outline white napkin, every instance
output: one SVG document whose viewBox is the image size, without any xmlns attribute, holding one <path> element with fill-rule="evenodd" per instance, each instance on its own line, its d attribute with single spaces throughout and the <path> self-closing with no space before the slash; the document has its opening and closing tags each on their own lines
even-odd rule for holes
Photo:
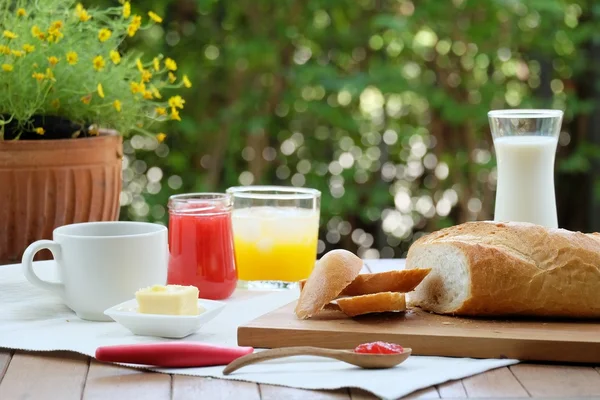
<svg viewBox="0 0 600 400">
<path fill-rule="evenodd" d="M 347 387 L 361 388 L 383 398 L 399 398 L 419 389 L 480 373 L 492 369 L 517 363 L 517 360 L 480 360 L 464 358 L 426 357 L 412 356 L 404 363 L 394 368 L 385 370 L 364 370 L 336 361 L 315 357 L 297 357 L 272 361 L 246 367 L 227 377 L 221 376 L 222 366 L 214 367 L 175 369 L 150 368 L 158 372 L 239 380 L 309 389 L 335 389 Z M 64 350 L 77 352 L 93 357 L 97 347 L 109 345 L 156 342 L 169 340 L 159 338 L 136 336 L 115 322 L 90 322 L 79 319 L 55 295 L 32 285 L 24 279 L 19 265 L 0 266 L 0 347 L 34 351 Z M 201 328 L 197 333 L 181 340 L 227 345 L 237 345 L 236 328 L 240 325 L 292 301 L 298 296 L 297 290 L 267 292 L 263 295 L 250 297 L 239 291 L 227 301 L 228 305 L 221 314 Z M 54 261 L 35 262 L 40 277 L 54 281 L 56 276 Z M 377 261 L 369 261 L 370 266 L 376 265 Z"/>
</svg>

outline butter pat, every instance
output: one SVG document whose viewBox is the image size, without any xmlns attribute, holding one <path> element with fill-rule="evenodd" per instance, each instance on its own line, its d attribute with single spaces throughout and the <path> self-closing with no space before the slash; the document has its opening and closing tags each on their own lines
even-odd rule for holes
<svg viewBox="0 0 600 400">
<path fill-rule="evenodd" d="M 179 315 L 197 315 L 205 310 L 198 306 L 199 290 L 193 286 L 169 285 L 155 285 L 138 290 L 135 294 L 138 305 L 138 312 L 146 314 Z"/>
</svg>

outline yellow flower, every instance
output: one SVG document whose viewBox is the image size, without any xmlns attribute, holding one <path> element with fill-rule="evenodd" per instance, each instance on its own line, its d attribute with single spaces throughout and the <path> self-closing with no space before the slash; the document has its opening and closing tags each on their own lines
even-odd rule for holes
<svg viewBox="0 0 600 400">
<path fill-rule="evenodd" d="M 157 107 L 155 110 L 157 115 L 159 116 L 163 116 L 167 114 L 167 112 L 165 108 L 163 107 Z"/>
<path fill-rule="evenodd" d="M 86 11 L 81 3 L 77 3 L 76 8 L 75 7 L 77 18 L 78 16 L 81 22 L 85 22 L 92 18 L 91 17 L 87 11 L 87 9 Z"/>
<path fill-rule="evenodd" d="M 30 53 L 34 51 L 36 47 L 30 44 L 24 44 L 23 47 L 22 47 L 25 52 Z"/>
<path fill-rule="evenodd" d="M 150 81 L 152 77 L 152 73 L 150 71 L 146 70 L 145 69 L 142 73 L 142 81 L 145 82 L 150 82 Z"/>
<path fill-rule="evenodd" d="M 157 23 L 161 23 L 163 20 L 160 16 L 155 13 L 149 10 L 148 15 L 153 21 Z"/>
<path fill-rule="evenodd" d="M 129 1 L 126 1 L 123 5 L 122 14 L 125 19 L 129 18 L 131 14 L 131 6 Z"/>
<path fill-rule="evenodd" d="M 122 104 L 120 100 L 115 100 L 113 103 L 113 105 L 117 112 L 121 112 L 121 108 Z"/>
<path fill-rule="evenodd" d="M 53 42 L 57 43 L 64 35 L 59 31 L 58 30 L 54 30 L 49 32 L 50 33 L 48 36 L 48 42 Z"/>
<path fill-rule="evenodd" d="M 143 65 L 140 59 L 138 59 L 140 58 L 136 59 L 136 63 L 137 69 L 140 71 L 138 72 L 143 72 L 144 70 Z"/>
<path fill-rule="evenodd" d="M 175 108 L 171 108 L 171 119 L 179 121 L 181 121 L 181 119 L 178 110 Z"/>
<path fill-rule="evenodd" d="M 76 52 L 72 51 L 66 53 L 66 57 L 67 61 L 70 65 L 75 65 L 78 61 L 78 55 Z"/>
<path fill-rule="evenodd" d="M 192 87 L 192 83 L 191 82 L 187 76 L 188 75 L 184 75 L 182 79 L 183 83 L 186 88 L 190 88 Z"/>
<path fill-rule="evenodd" d="M 63 21 L 57 20 L 52 22 L 50 27 L 48 31 L 48 41 L 51 42 L 57 42 L 64 36 L 60 31 L 64 24 Z"/>
<path fill-rule="evenodd" d="M 11 52 L 14 56 L 18 58 L 19 57 L 23 57 L 21 56 L 25 55 L 25 52 L 20 50 L 12 50 Z"/>
<path fill-rule="evenodd" d="M 165 140 L 167 135 L 161 132 L 156 135 L 156 138 L 159 143 L 161 143 Z"/>
<path fill-rule="evenodd" d="M 165 61 L 165 65 L 167 69 L 171 71 L 175 71 L 177 70 L 177 66 L 176 62 L 172 59 L 171 58 L 167 58 Z"/>
<path fill-rule="evenodd" d="M 2 70 L 6 72 L 9 72 L 13 71 L 14 68 L 12 64 L 8 64 L 4 63 L 6 64 L 2 64 Z"/>
<path fill-rule="evenodd" d="M 4 30 L 3 35 L 4 38 L 13 39 L 15 39 L 19 36 L 12 31 Z"/>
<path fill-rule="evenodd" d="M 62 29 L 62 28 L 64 25 L 63 21 L 57 20 L 51 23 L 50 29 L 53 30 L 57 30 Z"/>
<path fill-rule="evenodd" d="M 9 55 L 11 54 L 11 50 L 8 46 L 2 45 L 0 45 L 0 53 L 7 55 Z"/>
<path fill-rule="evenodd" d="M 92 98 L 92 94 L 89 94 L 84 96 L 80 99 L 82 103 L 87 105 L 91 102 Z"/>
<path fill-rule="evenodd" d="M 38 80 L 40 82 L 46 78 L 46 75 L 42 73 L 33 73 L 32 76 L 33 78 Z"/>
<path fill-rule="evenodd" d="M 134 15 L 127 29 L 128 35 L 131 37 L 133 37 L 141 25 L 141 16 L 137 15 Z"/>
<path fill-rule="evenodd" d="M 112 31 L 106 28 L 102 28 L 99 32 L 98 34 L 98 38 L 101 42 L 105 42 L 106 41 L 111 37 L 112 33 Z"/>
<path fill-rule="evenodd" d="M 130 37 L 133 37 L 137 31 L 138 29 L 139 28 L 132 26 L 134 25 L 129 25 L 127 28 L 127 32 Z"/>
<path fill-rule="evenodd" d="M 51 101 L 51 105 L 55 108 L 57 109 L 60 108 L 60 103 L 59 99 L 55 99 Z"/>
<path fill-rule="evenodd" d="M 49 58 L 48 56 L 48 61 L 53 68 L 57 63 L 58 65 L 59 59 L 55 56 L 50 56 Z"/>
<path fill-rule="evenodd" d="M 111 50 L 109 54 L 112 61 L 115 65 L 120 63 L 121 59 L 121 57 L 118 51 L 114 50 Z"/>
<path fill-rule="evenodd" d="M 152 86 L 151 89 L 153 96 L 158 99 L 161 99 L 162 97 L 159 91 L 156 87 Z"/>
<path fill-rule="evenodd" d="M 185 103 L 185 101 L 181 96 L 177 95 L 178 96 L 173 96 L 169 98 L 168 103 L 171 108 L 183 108 Z"/>
<path fill-rule="evenodd" d="M 41 31 L 37 25 L 35 25 L 31 28 L 31 32 L 32 36 L 36 37 L 42 40 L 45 39 L 46 35 L 45 33 Z"/>
<path fill-rule="evenodd" d="M 158 58 L 156 56 L 153 60 L 153 66 L 155 71 L 158 72 L 160 69 L 160 62 Z"/>
<path fill-rule="evenodd" d="M 147 90 L 143 92 L 143 98 L 146 99 L 150 100 L 153 99 L 153 95 L 151 91 Z"/>
<path fill-rule="evenodd" d="M 46 73 L 45 75 L 47 79 L 51 79 L 51 80 L 55 81 L 53 72 L 51 72 L 53 71 L 49 68 L 46 69 Z"/>
<path fill-rule="evenodd" d="M 133 94 L 139 93 L 143 93 L 145 90 L 145 86 L 143 83 L 131 82 L 130 85 L 130 89 Z"/>
<path fill-rule="evenodd" d="M 101 71 L 105 66 L 105 61 L 104 59 L 100 54 L 93 59 L 93 66 L 96 71 Z"/>
<path fill-rule="evenodd" d="M 105 96 L 102 84 L 100 83 L 98 83 L 97 88 L 97 90 L 99 97 L 104 98 Z"/>
<path fill-rule="evenodd" d="M 35 128 L 35 133 L 36 133 L 40 135 L 44 135 L 45 133 L 45 132 L 44 128 L 40 127 L 36 127 L 38 128 Z"/>
<path fill-rule="evenodd" d="M 22 17 L 27 15 L 27 13 L 25 9 L 24 8 L 21 8 L 17 9 L 17 13 L 16 11 L 17 16 Z"/>
<path fill-rule="evenodd" d="M 171 72 L 168 73 L 168 78 L 170 83 L 174 83 L 176 80 L 176 76 Z"/>
</svg>

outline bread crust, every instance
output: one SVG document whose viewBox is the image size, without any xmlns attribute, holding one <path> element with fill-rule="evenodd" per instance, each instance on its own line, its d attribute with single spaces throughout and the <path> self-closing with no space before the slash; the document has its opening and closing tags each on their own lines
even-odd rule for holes
<svg viewBox="0 0 600 400">
<path fill-rule="evenodd" d="M 383 292 L 400 292 L 405 293 L 414 290 L 430 272 L 432 268 L 417 268 L 409 270 L 395 270 L 378 273 L 362 274 L 357 276 L 355 280 L 342 291 L 341 296 L 358 296 L 368 294 L 373 294 Z"/>
<path fill-rule="evenodd" d="M 340 293 L 340 296 L 358 296 L 368 294 L 373 294 L 383 292 L 402 292 L 404 293 L 412 291 L 430 272 L 432 268 L 416 268 L 408 270 L 394 270 L 377 273 L 361 274 Z M 299 289 L 302 291 L 307 280 L 299 280 Z"/>
<path fill-rule="evenodd" d="M 406 302 L 404 293 L 390 292 L 380 292 L 382 293 L 371 294 L 359 296 L 340 298 L 337 300 L 337 304 L 342 312 L 351 317 L 372 313 L 406 311 Z"/>
<path fill-rule="evenodd" d="M 324 306 L 336 298 L 342 291 L 347 286 L 356 278 L 363 266 L 363 261 L 358 257 L 349 251 L 341 250 L 333 250 L 324 255 L 316 264 L 311 274 L 305 283 L 299 299 L 295 309 L 296 316 L 301 319 L 306 319 L 311 317 L 318 313 Z"/>
<path fill-rule="evenodd" d="M 436 295 L 445 285 L 437 271 L 445 266 L 432 266 L 433 270 L 416 289 L 413 304 L 434 312 L 470 316 L 506 316 L 510 315 L 579 318 L 600 318 L 600 235 L 568 231 L 563 229 L 548 229 L 541 226 L 524 223 L 498 223 L 486 221 L 466 223 L 432 233 L 417 240 L 410 248 L 407 257 L 407 270 L 420 266 L 415 264 L 415 254 L 424 251 L 435 251 L 435 245 L 448 245 L 458 249 L 465 257 L 469 277 L 465 289 L 469 295 L 456 309 L 442 311 L 444 305 L 436 305 Z"/>
</svg>

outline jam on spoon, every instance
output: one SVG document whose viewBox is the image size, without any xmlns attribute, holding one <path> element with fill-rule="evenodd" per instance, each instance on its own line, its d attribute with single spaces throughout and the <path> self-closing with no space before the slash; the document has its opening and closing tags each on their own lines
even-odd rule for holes
<svg viewBox="0 0 600 400">
<path fill-rule="evenodd" d="M 404 352 L 404 348 L 397 344 L 378 341 L 377 342 L 365 343 L 358 345 L 354 350 L 355 353 L 368 354 L 399 354 Z"/>
</svg>

